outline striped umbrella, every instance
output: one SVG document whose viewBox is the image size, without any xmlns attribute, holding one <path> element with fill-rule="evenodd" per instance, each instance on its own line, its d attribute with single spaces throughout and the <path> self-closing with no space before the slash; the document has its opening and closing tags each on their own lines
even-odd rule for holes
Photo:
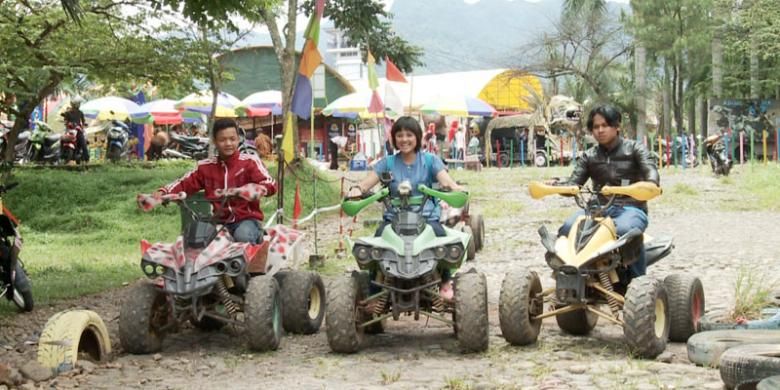
<svg viewBox="0 0 780 390">
<path fill-rule="evenodd" d="M 326 106 L 322 111 L 323 115 L 330 116 L 348 118 L 355 118 L 359 116 L 362 118 L 384 117 L 383 113 L 370 113 L 368 109 L 371 103 L 373 90 L 363 90 L 357 92 L 342 96 Z"/>
<path fill-rule="evenodd" d="M 137 111 L 131 113 L 131 120 L 136 123 L 147 124 L 155 123 L 161 125 L 178 124 L 183 122 L 182 112 L 175 108 L 176 101 L 168 99 L 160 99 L 145 104 L 139 107 Z"/>
<path fill-rule="evenodd" d="M 480 99 L 472 97 L 463 97 L 441 96 L 434 99 L 420 108 L 421 112 L 425 114 L 430 114 L 449 115 L 465 117 L 470 116 L 494 116 L 497 114 L 495 109 L 489 104 Z"/>
<path fill-rule="evenodd" d="M 275 115 L 282 115 L 282 95 L 280 91 L 276 90 L 269 90 L 265 91 L 257 92 L 248 96 L 242 100 L 240 108 L 249 111 L 252 109 L 270 109 L 269 113 Z M 259 110 L 254 112 L 260 112 Z"/>
<path fill-rule="evenodd" d="M 213 96 L 211 91 L 203 91 L 190 94 L 180 100 L 175 104 L 175 108 L 182 110 L 192 111 L 204 114 L 210 114 L 213 100 Z M 236 108 L 242 103 L 239 99 L 231 95 L 221 91 L 217 96 L 217 104 L 215 117 L 237 117 Z"/>
<path fill-rule="evenodd" d="M 118 120 L 122 121 L 128 119 L 131 113 L 138 110 L 139 106 L 131 100 L 113 96 L 109 96 L 92 100 L 82 104 L 80 108 L 87 118 L 91 119 L 106 120 Z"/>
</svg>

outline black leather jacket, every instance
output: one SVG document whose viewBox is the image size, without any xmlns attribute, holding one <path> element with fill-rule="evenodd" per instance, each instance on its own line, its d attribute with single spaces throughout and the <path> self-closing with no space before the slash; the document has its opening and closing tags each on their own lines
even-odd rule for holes
<svg viewBox="0 0 780 390">
<path fill-rule="evenodd" d="M 635 141 L 619 137 L 617 145 L 608 151 L 604 146 L 598 145 L 589 149 L 577 160 L 577 164 L 567 183 L 583 186 L 589 178 L 593 181 L 593 190 L 599 190 L 603 185 L 621 186 L 628 185 L 640 181 L 650 181 L 660 185 L 660 180 L 656 165 L 645 147 Z M 646 202 L 623 196 L 616 196 L 613 205 L 626 206 L 635 206 L 647 212 Z"/>
</svg>

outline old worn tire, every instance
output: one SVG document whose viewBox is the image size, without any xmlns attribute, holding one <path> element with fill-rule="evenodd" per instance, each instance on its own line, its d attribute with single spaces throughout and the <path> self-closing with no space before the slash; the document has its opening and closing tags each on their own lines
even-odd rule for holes
<svg viewBox="0 0 780 390">
<path fill-rule="evenodd" d="M 17 261 L 14 284 L 15 292 L 12 300 L 19 310 L 25 312 L 29 312 L 33 310 L 34 306 L 31 283 L 25 271 L 21 265 L 21 261 Z"/>
<path fill-rule="evenodd" d="M 90 360 L 97 362 L 104 362 L 108 360 L 111 353 L 111 344 L 108 331 L 103 321 L 96 312 L 88 310 L 71 310 L 59 312 L 50 317 L 41 333 L 38 343 L 38 354 L 37 359 L 40 364 L 59 372 L 67 371 L 75 368 L 79 357 L 86 357 Z"/>
<path fill-rule="evenodd" d="M 489 331 L 487 289 L 485 274 L 474 272 L 467 272 L 457 276 L 454 283 L 455 317 L 456 336 L 463 352 L 479 352 L 487 350 L 489 343 Z"/>
<path fill-rule="evenodd" d="M 633 353 L 643 358 L 654 358 L 665 350 L 669 335 L 670 323 L 668 299 L 663 284 L 659 281 L 647 276 L 643 276 L 634 279 L 630 282 L 625 298 L 624 313 L 624 336 Z"/>
<path fill-rule="evenodd" d="M 281 287 L 282 313 L 282 321 L 284 328 L 287 332 L 299 334 L 312 334 L 318 331 L 322 323 L 325 312 L 325 287 L 319 275 L 313 272 L 295 271 L 290 271 L 282 278 L 277 280 Z"/>
<path fill-rule="evenodd" d="M 245 336 L 249 349 L 256 351 L 268 351 L 278 349 L 282 334 L 282 305 L 277 280 L 271 277 L 259 276 L 250 279 L 245 296 Z"/>
<path fill-rule="evenodd" d="M 470 226 L 475 237 L 476 251 L 481 251 L 484 246 L 484 234 L 485 236 L 484 227 L 484 217 L 480 214 L 475 214 L 471 216 L 470 221 Z"/>
<path fill-rule="evenodd" d="M 464 233 L 468 233 L 470 236 L 469 242 L 467 246 L 467 254 L 466 261 L 474 261 L 476 254 L 476 239 L 472 229 L 468 226 L 464 226 L 463 231 Z"/>
<path fill-rule="evenodd" d="M 511 271 L 506 274 L 501 287 L 499 302 L 499 314 L 500 326 L 503 336 L 512 345 L 527 345 L 535 342 L 539 335 L 542 321 L 538 319 L 534 321 L 533 317 L 542 313 L 532 313 L 532 299 L 543 290 L 537 273 L 530 271 Z"/>
<path fill-rule="evenodd" d="M 719 330 L 702 332 L 695 334 L 688 339 L 687 346 L 688 359 L 693 363 L 698 365 L 712 367 L 718 367 L 721 356 L 724 352 L 731 348 L 738 346 L 752 344 L 768 344 L 773 343 L 780 344 L 780 333 L 776 330 L 757 330 L 742 329 L 738 330 Z"/>
<path fill-rule="evenodd" d="M 780 375 L 776 375 L 764 379 L 760 381 L 757 385 L 756 390 L 775 390 L 780 389 Z"/>
<path fill-rule="evenodd" d="M 696 277 L 678 274 L 668 275 L 664 280 L 664 287 L 667 293 L 669 304 L 670 322 L 671 322 L 669 335 L 671 341 L 678 342 L 686 342 L 690 336 L 699 331 L 699 323 L 705 308 L 705 301 L 703 287 L 701 281 Z"/>
<path fill-rule="evenodd" d="M 774 344 L 754 344 L 734 347 L 724 352 L 720 359 L 720 372 L 721 378 L 727 388 L 732 389 L 753 388 L 763 379 L 780 374 L 780 345 Z"/>
<path fill-rule="evenodd" d="M 598 316 L 590 311 L 584 310 L 578 310 L 570 312 L 562 314 L 556 315 L 556 321 L 560 329 L 569 334 L 574 335 L 587 335 L 594 329 L 598 321 Z"/>
<path fill-rule="evenodd" d="M 166 333 L 161 331 L 158 326 L 163 316 L 168 320 L 169 309 L 165 294 L 158 288 L 149 282 L 141 282 L 129 289 L 121 305 L 119 320 L 119 333 L 120 343 L 124 351 L 134 354 L 146 354 L 159 351 Z"/>
<path fill-rule="evenodd" d="M 357 307 L 357 303 L 362 295 L 359 291 L 359 284 L 356 277 L 349 276 L 336 279 L 331 284 L 327 300 L 326 331 L 328 342 L 332 351 L 339 353 L 353 353 L 358 351 L 364 336 L 364 330 L 358 326 L 359 321 Z"/>
</svg>

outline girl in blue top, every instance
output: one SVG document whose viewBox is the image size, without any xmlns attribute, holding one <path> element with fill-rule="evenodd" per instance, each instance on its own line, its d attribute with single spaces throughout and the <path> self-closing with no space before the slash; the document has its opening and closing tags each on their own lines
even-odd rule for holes
<svg viewBox="0 0 780 390">
<path fill-rule="evenodd" d="M 442 161 L 438 156 L 420 151 L 423 137 L 421 128 L 417 120 L 409 116 L 405 116 L 398 119 L 391 128 L 391 141 L 397 153 L 379 161 L 374 168 L 360 184 L 352 187 L 348 194 L 349 198 L 359 196 L 379 183 L 379 174 L 386 172 L 392 173 L 393 179 L 390 185 L 391 196 L 398 196 L 398 185 L 405 180 L 411 181 L 412 189 L 412 196 L 422 195 L 416 188 L 421 183 L 431 187 L 434 182 L 438 182 L 441 188 L 453 191 L 460 191 L 464 190 L 448 174 Z M 440 208 L 437 202 L 430 198 L 423 208 L 423 215 L 434 230 L 437 236 L 445 236 L 445 232 L 439 221 L 440 217 Z M 378 237 L 383 230 L 390 222 L 393 216 L 391 211 L 385 211 L 384 222 L 378 229 L 376 233 Z"/>
</svg>

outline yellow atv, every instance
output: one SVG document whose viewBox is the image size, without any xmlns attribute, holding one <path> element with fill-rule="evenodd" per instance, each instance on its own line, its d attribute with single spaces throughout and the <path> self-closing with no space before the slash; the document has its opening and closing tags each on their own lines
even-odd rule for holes
<svg viewBox="0 0 780 390">
<path fill-rule="evenodd" d="M 599 192 L 576 186 L 556 186 L 533 182 L 528 186 L 531 195 L 535 200 L 553 194 L 575 197 L 578 206 L 584 210 L 584 214 L 578 217 L 567 236 L 557 237 L 542 226 L 539 230 L 542 244 L 547 251 L 545 258 L 553 273 L 556 284 L 555 288 L 543 290 L 538 274 L 531 271 L 512 271 L 507 273 L 502 285 L 499 303 L 499 316 L 502 333 L 508 342 L 515 345 L 528 345 L 537 340 L 543 318 L 555 317 L 560 328 L 565 332 L 576 335 L 586 335 L 593 329 L 600 318 L 622 326 L 626 340 L 633 353 L 643 358 L 654 358 L 665 350 L 667 340 L 684 341 L 699 329 L 699 320 L 704 310 L 704 297 L 702 285 L 698 278 L 681 275 L 670 275 L 662 282 L 647 276 L 630 278 L 626 268 L 639 258 L 641 246 L 645 247 L 648 266 L 668 255 L 673 247 L 671 239 L 654 239 L 635 229 L 618 238 L 613 220 L 606 213 L 617 195 L 625 195 L 644 202 L 661 194 L 661 189 L 652 182 L 640 182 L 627 186 L 603 186 Z M 598 199 L 608 199 L 604 205 Z"/>
</svg>

